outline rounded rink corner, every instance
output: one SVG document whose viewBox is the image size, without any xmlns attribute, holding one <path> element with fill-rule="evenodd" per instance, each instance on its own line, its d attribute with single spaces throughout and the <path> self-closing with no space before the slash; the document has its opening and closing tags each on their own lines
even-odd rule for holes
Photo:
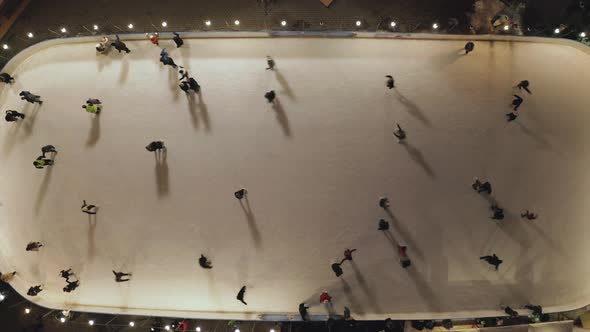
<svg viewBox="0 0 590 332">
<path fill-rule="evenodd" d="M 89 312 L 213 319 L 299 321 L 298 304 L 305 303 L 311 321 L 340 315 L 347 306 L 356 320 L 473 318 L 503 315 L 500 303 L 519 310 L 529 303 L 542 305 L 546 313 L 576 309 L 590 303 L 590 292 L 584 280 L 590 269 L 583 261 L 588 230 L 585 175 L 590 159 L 585 140 L 590 113 L 584 108 L 590 101 L 581 81 L 590 77 L 589 48 L 574 41 L 533 37 L 374 33 L 243 33 L 185 33 L 182 47 L 176 48 L 172 34 L 161 33 L 156 45 L 141 34 L 120 36 L 131 52 L 101 54 L 94 49 L 99 37 L 62 38 L 38 43 L 17 54 L 2 70 L 16 77 L 15 83 L 0 85 L 0 105 L 26 116 L 0 124 L 0 271 L 19 271 L 10 284 L 22 295 L 33 285 L 43 285 L 43 291 L 28 300 L 44 307 Z M 80 284 L 68 293 L 58 271 L 71 268 Z M 181 90 L 179 68 L 196 80 L 197 90 Z M 22 90 L 40 96 L 43 104 L 30 104 L 18 95 Z M 128 281 L 115 283 L 114 270 L 131 274 Z M 158 61 L 164 48 L 176 67 Z M 25 251 L 28 242 L 43 243 L 38 250 Z M 496 269 L 479 257 L 495 257 Z M 320 293 L 330 293 L 329 303 L 320 303 Z M 518 110 L 513 109 L 514 94 L 522 98 Z M 241 302 L 235 297 L 242 286 L 247 287 Z M 464 48 L 469 40 L 476 45 L 467 55 Z M 147 149 L 150 143 L 161 142 L 161 148 Z M 264 97 L 269 90 L 275 92 L 272 101 Z M 526 80 L 528 92 L 516 86 Z M 202 254 L 209 269 L 198 264 Z M 97 109 L 87 99 L 101 101 Z M 508 123 L 507 113 L 519 115 Z"/>
</svg>

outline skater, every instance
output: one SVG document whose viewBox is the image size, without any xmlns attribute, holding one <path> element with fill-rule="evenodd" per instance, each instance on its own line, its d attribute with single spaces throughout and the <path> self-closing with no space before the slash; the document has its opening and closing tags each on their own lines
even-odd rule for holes
<svg viewBox="0 0 590 332">
<path fill-rule="evenodd" d="M 301 317 L 303 321 L 307 321 L 308 319 L 308 314 L 307 309 L 309 309 L 310 308 L 306 306 L 305 303 L 300 303 L 299 306 L 299 312 Z"/>
<path fill-rule="evenodd" d="M 275 61 L 269 56 L 266 56 L 267 60 L 267 65 L 269 66 L 265 69 L 268 70 L 274 70 L 275 65 Z"/>
<path fill-rule="evenodd" d="M 153 141 L 146 146 L 145 148 L 150 152 L 158 152 L 161 150 L 166 150 L 166 148 L 163 140 L 159 140 L 157 141 Z"/>
<path fill-rule="evenodd" d="M 91 105 L 98 105 L 103 103 L 98 99 L 94 98 L 93 98 L 88 98 L 86 102 L 86 104 Z"/>
<path fill-rule="evenodd" d="M 14 271 L 10 273 L 0 273 L 0 281 L 4 282 L 5 283 L 10 283 L 14 277 L 17 273 L 18 272 Z"/>
<path fill-rule="evenodd" d="M 93 215 L 97 214 L 98 207 L 95 205 L 88 205 L 85 200 L 83 200 L 83 204 L 81 207 L 81 211 L 84 213 L 91 215 Z"/>
<path fill-rule="evenodd" d="M 177 68 L 177 66 L 169 55 L 168 50 L 167 52 L 166 48 L 163 48 L 160 54 L 160 62 L 161 62 L 165 65 L 169 65 L 173 67 L 173 68 Z"/>
<path fill-rule="evenodd" d="M 511 317 L 512 318 L 517 318 L 519 316 L 518 312 L 517 312 L 510 307 L 508 306 L 507 306 L 503 308 L 505 313 Z"/>
<path fill-rule="evenodd" d="M 389 223 L 383 219 L 380 219 L 378 225 L 378 230 L 382 231 L 386 231 L 389 230 Z"/>
<path fill-rule="evenodd" d="M 199 259 L 199 264 L 202 268 L 207 269 L 211 269 L 212 267 L 211 262 L 202 254 Z"/>
<path fill-rule="evenodd" d="M 389 201 L 387 197 L 381 197 L 379 200 L 379 206 L 382 208 L 387 210 L 389 207 Z"/>
<path fill-rule="evenodd" d="M 30 287 L 27 293 L 27 295 L 32 296 L 37 296 L 39 292 L 41 292 L 43 290 L 41 285 L 37 285 L 37 286 Z"/>
<path fill-rule="evenodd" d="M 69 281 L 69 277 L 73 275 L 74 273 L 71 272 L 71 268 L 67 269 L 69 270 L 61 270 L 60 273 L 60 277 L 63 278 L 67 281 Z"/>
<path fill-rule="evenodd" d="M 115 281 L 118 282 L 126 282 L 130 280 L 129 278 L 123 279 L 123 277 L 130 276 L 132 276 L 132 274 L 130 273 L 117 272 L 113 270 L 114 271 L 112 271 L 115 276 Z"/>
<path fill-rule="evenodd" d="M 14 110 L 7 110 L 5 113 L 5 120 L 8 122 L 14 122 L 18 120 L 18 118 L 25 120 L 25 114 L 19 112 Z"/>
<path fill-rule="evenodd" d="M 344 258 L 341 262 L 340 264 L 347 260 L 351 261 L 353 260 L 352 255 L 353 252 L 358 250 L 356 249 L 345 249 L 344 254 Z"/>
<path fill-rule="evenodd" d="M 398 245 L 398 252 L 400 256 L 400 263 L 403 268 L 407 268 L 408 267 L 411 265 L 411 261 L 408 256 L 407 253 L 407 247 Z"/>
<path fill-rule="evenodd" d="M 491 204 L 493 205 L 490 207 L 493 212 L 493 217 L 491 217 L 491 219 L 498 220 L 503 220 L 504 218 L 504 213 L 502 208 L 495 204 Z"/>
<path fill-rule="evenodd" d="M 145 34 L 146 38 L 150 40 L 152 44 L 159 46 L 159 34 L 160 33 L 156 32 L 152 35 L 151 35 L 148 33 Z"/>
<path fill-rule="evenodd" d="M 56 153 L 58 152 L 54 146 L 52 145 L 46 145 L 41 148 L 43 158 L 44 157 L 45 157 L 47 153 Z"/>
<path fill-rule="evenodd" d="M 530 94 L 532 94 L 530 90 L 529 89 L 529 84 L 530 84 L 528 80 L 523 80 L 516 86 L 520 89 L 519 90 L 525 89 L 524 90 Z"/>
<path fill-rule="evenodd" d="M 179 66 L 179 72 L 178 72 L 181 76 L 179 80 L 179 81 L 183 81 L 184 79 L 188 79 L 189 77 L 188 69 L 187 71 L 183 66 Z"/>
<path fill-rule="evenodd" d="M 324 304 L 328 303 L 332 303 L 331 302 L 332 297 L 326 292 L 325 291 L 320 294 L 320 303 Z"/>
<path fill-rule="evenodd" d="M 513 121 L 518 117 L 518 113 L 514 112 L 511 112 L 506 114 L 507 118 L 507 122 L 509 122 Z"/>
<path fill-rule="evenodd" d="M 340 266 L 341 263 L 333 263 L 331 266 L 332 269 L 336 276 L 336 277 L 340 277 L 343 273 L 343 271 L 341 267 Z"/>
<path fill-rule="evenodd" d="M 188 82 L 190 89 L 191 89 L 197 93 L 200 91 L 200 86 L 196 80 L 192 77 L 191 76 L 188 80 Z"/>
<path fill-rule="evenodd" d="M 176 331 L 183 332 L 187 332 L 189 324 L 185 321 L 182 321 L 178 322 L 175 332 Z"/>
<path fill-rule="evenodd" d="M 65 280 L 67 281 L 67 286 L 63 288 L 63 291 L 69 293 L 75 290 L 79 285 L 79 281 L 77 280 L 73 282 L 70 282 L 69 280 Z"/>
<path fill-rule="evenodd" d="M 535 213 L 531 212 L 528 210 L 527 210 L 523 213 L 521 213 L 521 218 L 525 218 L 529 220 L 534 220 L 538 218 L 538 215 Z"/>
<path fill-rule="evenodd" d="M 266 92 L 264 96 L 267 100 L 269 103 L 273 103 L 276 97 L 276 94 L 274 90 L 270 90 L 272 91 Z"/>
<path fill-rule="evenodd" d="M 104 54 L 106 55 L 108 52 L 110 48 L 109 44 L 108 46 L 109 38 L 105 36 L 103 37 L 102 37 L 99 43 L 99 44 L 96 45 L 96 49 L 99 53 Z"/>
<path fill-rule="evenodd" d="M 243 286 L 238 293 L 236 298 L 240 301 L 245 305 L 247 305 L 247 304 L 244 300 L 245 290 L 246 292 L 246 286 Z"/>
<path fill-rule="evenodd" d="M 26 247 L 26 251 L 38 251 L 38 249 L 44 245 L 39 242 L 29 242 Z"/>
<path fill-rule="evenodd" d="M 184 81 L 179 85 L 182 90 L 187 93 L 191 90 L 195 91 L 197 94 L 200 90 L 200 86 L 196 80 L 193 78 L 191 77 Z"/>
<path fill-rule="evenodd" d="M 100 114 L 100 113 L 102 110 L 102 106 L 100 103 L 96 104 L 89 104 L 91 103 L 83 105 L 82 104 L 82 108 L 86 110 L 89 113 L 96 114 Z"/>
<path fill-rule="evenodd" d="M 385 77 L 387 78 L 386 85 L 389 89 L 391 89 L 395 88 L 394 82 L 394 78 L 390 75 L 386 75 Z"/>
<path fill-rule="evenodd" d="M 513 110 L 516 111 L 517 111 L 521 104 L 522 104 L 523 100 L 523 98 L 517 95 L 512 95 L 516 98 L 512 101 L 512 105 L 514 106 Z"/>
<path fill-rule="evenodd" d="M 469 42 L 464 46 L 465 52 L 466 55 L 473 51 L 474 50 L 474 46 L 475 46 L 473 42 Z"/>
<path fill-rule="evenodd" d="M 130 51 L 127 47 L 125 43 L 121 41 L 118 35 L 116 35 L 116 40 L 110 44 L 111 47 L 115 47 L 120 54 L 122 52 L 120 51 L 125 51 L 126 53 L 130 53 Z"/>
<path fill-rule="evenodd" d="M 349 320 L 351 319 L 351 315 L 350 310 L 349 308 L 345 306 L 344 309 L 344 311 L 343 316 L 344 320 Z"/>
<path fill-rule="evenodd" d="M 401 142 L 406 138 L 406 134 L 404 130 L 403 130 L 399 124 L 396 124 L 398 129 L 397 130 L 393 132 L 393 135 L 398 138 L 399 142 Z"/>
<path fill-rule="evenodd" d="M 490 195 L 492 192 L 492 188 L 491 183 L 487 181 L 483 183 L 482 183 L 476 176 L 475 181 L 472 185 L 472 188 L 479 193 L 485 192 L 486 193 Z"/>
<path fill-rule="evenodd" d="M 543 313 L 542 307 L 540 305 L 536 305 L 528 304 L 523 307 L 526 309 L 527 309 L 531 310 L 533 315 L 537 317 L 540 317 Z"/>
<path fill-rule="evenodd" d="M 21 95 L 21 100 L 26 100 L 26 101 L 34 104 L 35 103 L 39 103 L 40 105 L 43 103 L 40 99 L 40 96 L 32 94 L 31 92 L 27 91 L 21 91 L 19 94 L 20 97 Z"/>
<path fill-rule="evenodd" d="M 174 38 L 173 36 L 173 40 L 175 43 L 177 48 L 180 48 L 184 43 L 183 39 L 182 39 L 178 33 L 174 32 L 173 31 Z"/>
<path fill-rule="evenodd" d="M 234 196 L 239 200 L 243 199 L 246 195 L 247 194 L 247 190 L 245 189 L 240 189 L 234 193 Z"/>
<path fill-rule="evenodd" d="M 485 260 L 488 264 L 493 265 L 494 265 L 496 271 L 498 271 L 499 265 L 502 264 L 503 261 L 499 259 L 497 255 L 495 254 L 490 255 L 482 256 L 481 255 L 480 260 Z"/>
<path fill-rule="evenodd" d="M 38 169 L 42 169 L 46 166 L 50 166 L 54 165 L 54 161 L 51 159 L 46 158 L 43 156 L 39 156 L 33 163 L 34 167 Z"/>
<path fill-rule="evenodd" d="M 161 61 L 164 65 L 168 65 L 174 67 L 172 68 L 177 68 L 177 66 L 174 62 L 172 58 L 168 57 L 162 57 L 164 58 L 160 58 L 160 63 Z"/>
<path fill-rule="evenodd" d="M 13 83 L 15 81 L 14 77 L 11 76 L 7 73 L 0 73 L 0 82 L 10 84 L 8 83 Z"/>
</svg>

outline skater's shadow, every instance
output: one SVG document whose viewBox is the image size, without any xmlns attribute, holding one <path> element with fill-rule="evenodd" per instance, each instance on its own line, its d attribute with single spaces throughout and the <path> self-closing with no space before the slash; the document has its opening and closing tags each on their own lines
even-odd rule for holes
<svg viewBox="0 0 590 332">
<path fill-rule="evenodd" d="M 516 121 L 517 124 L 523 133 L 530 137 L 538 144 L 540 148 L 544 149 L 553 150 L 550 143 L 549 142 L 543 135 L 537 132 L 531 130 L 525 125 L 518 121 Z"/>
<path fill-rule="evenodd" d="M 23 125 L 23 121 L 18 121 L 14 123 L 13 123 L 10 129 L 9 128 L 6 135 L 5 135 L 3 147 L 4 154 L 3 155 L 4 157 L 8 157 L 14 147 L 19 140 L 19 135 L 20 129 Z"/>
<path fill-rule="evenodd" d="M 178 79 L 178 68 L 173 68 L 175 67 L 166 68 L 170 66 L 165 65 L 163 69 L 168 70 L 168 76 L 170 84 L 170 88 L 173 93 L 174 100 L 177 100 L 179 96 L 181 90 L 179 84 L 180 86 L 180 82 Z"/>
<path fill-rule="evenodd" d="M 167 151 L 165 148 L 162 152 L 157 151 L 154 153 L 156 160 L 155 169 L 157 189 L 158 198 L 159 197 L 167 196 L 169 193 L 169 171 L 167 163 Z"/>
<path fill-rule="evenodd" d="M 350 303 L 351 310 L 361 315 L 365 313 L 363 306 L 359 303 L 358 299 L 354 296 L 350 287 L 346 280 L 344 278 L 340 278 L 340 279 L 342 283 L 342 291 L 346 297 L 347 298 L 347 302 Z"/>
<path fill-rule="evenodd" d="M 50 183 L 53 171 L 53 167 L 56 167 L 52 165 L 53 166 L 46 166 L 45 169 L 39 170 L 35 170 L 45 172 L 42 183 L 41 184 L 38 191 L 35 202 L 35 215 L 39 215 L 40 211 Z M 52 159 L 55 160 L 55 158 Z"/>
<path fill-rule="evenodd" d="M 434 62 L 438 69 L 441 70 L 451 65 L 457 61 L 460 58 L 466 55 L 465 53 L 465 49 L 461 47 L 461 49 L 451 51 L 451 52 L 440 56 L 435 58 L 433 62 Z"/>
<path fill-rule="evenodd" d="M 285 136 L 287 137 L 291 137 L 292 133 L 287 115 L 283 108 L 281 103 L 279 99 L 275 99 L 273 104 L 273 108 L 275 112 L 277 120 L 281 127 Z"/>
<path fill-rule="evenodd" d="M 100 115 L 96 114 L 93 114 L 91 120 L 91 125 L 88 137 L 86 142 L 86 146 L 91 147 L 95 145 L 98 141 L 100 137 Z"/>
<path fill-rule="evenodd" d="M 385 209 L 385 210 L 391 221 L 395 230 L 408 245 L 415 252 L 417 257 L 422 260 L 425 258 L 417 243 L 413 241 L 411 237 L 401 223 L 395 216 L 392 212 L 390 208 Z M 385 235 L 393 246 L 394 246 L 394 250 L 397 250 L 397 243 L 395 242 L 391 233 L 388 229 L 387 231 L 384 231 Z"/>
<path fill-rule="evenodd" d="M 397 100 L 405 107 L 409 114 L 416 118 L 417 119 L 425 125 L 431 128 L 431 124 L 429 120 L 415 103 L 405 97 L 399 90 L 395 89 L 394 89 L 396 96 Z"/>
<path fill-rule="evenodd" d="M 257 226 L 255 218 L 250 205 L 247 195 L 243 199 L 239 200 L 242 209 L 246 217 L 248 224 L 249 229 L 256 248 L 260 248 L 261 244 L 261 238 L 260 233 Z"/>
<path fill-rule="evenodd" d="M 95 231 L 97 222 L 96 219 L 96 215 L 92 216 L 93 215 L 88 215 L 88 225 L 89 225 L 87 237 L 87 262 L 91 262 L 95 256 L 96 247 L 95 246 Z"/>
<path fill-rule="evenodd" d="M 425 159 L 422 153 L 416 148 L 411 145 L 405 141 L 402 141 L 402 144 L 413 161 L 417 163 L 430 177 L 435 178 L 435 174 L 431 167 Z"/>
<path fill-rule="evenodd" d="M 33 103 L 31 112 L 29 113 L 23 121 L 24 136 L 26 137 L 30 136 L 33 132 L 33 128 L 36 122 L 37 117 L 40 106 L 39 104 L 34 104 Z M 30 108 L 31 108 L 29 104 L 30 103 L 27 103 L 22 113 L 26 113 L 24 111 Z"/>
<path fill-rule="evenodd" d="M 98 57 L 97 61 L 98 71 L 101 72 L 102 72 L 105 67 L 111 64 L 112 61 L 110 56 L 108 54 L 102 54 L 99 52 L 97 52 L 96 56 Z"/>
<path fill-rule="evenodd" d="M 296 99 L 293 91 L 289 84 L 282 73 L 277 69 L 275 69 L 275 72 L 276 78 L 278 82 L 281 86 L 282 87 L 282 91 L 280 91 L 286 95 L 286 96 L 292 100 Z"/>
<path fill-rule="evenodd" d="M 369 300 L 369 303 L 373 306 L 373 310 L 377 313 L 381 313 L 382 311 L 380 307 L 376 298 L 375 292 L 371 289 L 363 275 L 354 261 L 355 260 L 350 260 L 350 264 L 355 274 L 355 277 L 363 291 L 366 295 Z"/>
<path fill-rule="evenodd" d="M 122 84 L 126 82 L 127 81 L 130 68 L 128 59 L 126 58 L 128 57 L 123 57 L 123 59 L 121 61 L 121 68 L 119 78 L 119 83 Z"/>
<path fill-rule="evenodd" d="M 439 295 L 435 294 L 432 288 L 429 284 L 424 278 L 423 275 L 418 272 L 415 267 L 411 266 L 405 269 L 410 277 L 409 279 L 415 283 L 415 287 L 418 292 L 422 298 L 424 303 L 428 306 L 429 311 L 433 312 L 437 312 L 441 310 L 441 305 L 438 297 Z"/>
<path fill-rule="evenodd" d="M 198 130 L 200 120 L 202 120 L 204 127 L 205 131 L 208 132 L 210 131 L 210 120 L 207 106 L 205 103 L 200 90 L 197 94 L 199 100 L 198 103 L 195 100 L 195 93 L 187 93 L 188 104 L 189 106 L 189 110 L 192 122 L 194 128 Z"/>
</svg>

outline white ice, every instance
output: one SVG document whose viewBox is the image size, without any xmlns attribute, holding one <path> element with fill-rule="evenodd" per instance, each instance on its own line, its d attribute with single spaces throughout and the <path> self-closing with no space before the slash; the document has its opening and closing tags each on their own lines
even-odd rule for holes
<svg viewBox="0 0 590 332">
<path fill-rule="evenodd" d="M 247 39 L 193 39 L 177 50 L 171 41 L 162 41 L 159 48 L 145 40 L 127 43 L 133 53 L 96 56 L 93 43 L 74 43 L 50 47 L 34 53 L 15 70 L 16 84 L 2 87 L 0 98 L 2 110 L 13 109 L 26 113 L 24 122 L 0 124 L 0 271 L 19 271 L 13 286 L 23 295 L 32 285 L 43 284 L 46 290 L 30 300 L 53 308 L 203 318 L 256 318 L 261 314 L 296 314 L 299 302 L 309 303 L 311 315 L 325 315 L 329 310 L 318 302 L 321 290 L 333 295 L 333 310 L 340 314 L 346 305 L 357 319 L 429 317 L 467 317 L 499 314 L 499 303 L 519 308 L 530 301 L 552 311 L 590 303 L 588 248 L 590 133 L 589 55 L 569 46 L 539 43 L 477 42 L 474 53 L 464 56 L 463 41 L 439 41 L 352 39 Z M 158 61 L 161 46 L 168 48 L 174 61 L 186 67 L 202 86 L 202 94 L 187 96 L 177 86 L 177 72 Z M 470 189 L 475 175 L 492 183 L 495 197 L 508 215 L 502 223 L 492 221 L 488 200 Z M 401 269 L 395 246 L 376 228 L 379 218 L 389 219 L 394 242 L 407 245 L 413 267 Z M 55 165 L 39 171 L 31 164 L 46 143 L 58 148 Z M 82 285 L 73 293 L 63 293 L 59 270 L 72 267 Z M 161 164 L 143 147 L 154 139 L 163 139 L 168 147 L 166 163 Z M 348 248 L 356 248 L 354 263 L 343 263 L 344 275 L 337 279 L 329 267 Z M 518 121 L 505 122 L 514 92 L 525 98 Z M 95 117 L 80 108 L 89 96 L 103 100 L 103 113 Z M 41 95 L 45 103 L 39 108 L 18 99 L 21 89 Z M 95 223 L 79 210 L 82 200 L 101 206 Z M 252 214 L 248 216 L 232 193 L 246 187 Z M 494 252 L 504 261 L 497 273 L 478 257 Z M 115 284 L 111 269 L 134 273 L 129 283 Z M 390 197 L 394 220 L 376 205 L 380 196 Z M 407 131 L 407 144 L 399 144 L 392 134 L 397 122 Z M 202 270 L 196 262 L 201 252 L 213 260 L 213 270 Z M 524 78 L 531 82 L 532 95 L 517 91 L 514 86 Z M 262 97 L 270 89 L 276 90 L 280 106 L 274 107 Z M 519 214 L 527 208 L 540 214 L 537 221 L 520 220 Z M 29 240 L 46 244 L 39 252 L 24 252 Z M 234 298 L 242 285 L 247 285 L 246 307 Z M 393 74 L 397 88 L 391 91 L 385 88 L 385 75 Z M 277 71 L 266 70 L 266 54 L 275 57 Z"/>
</svg>

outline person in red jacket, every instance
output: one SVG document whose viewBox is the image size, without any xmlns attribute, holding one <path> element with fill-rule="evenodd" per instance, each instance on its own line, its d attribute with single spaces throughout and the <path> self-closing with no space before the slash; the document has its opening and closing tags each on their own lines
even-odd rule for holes
<svg viewBox="0 0 590 332">
<path fill-rule="evenodd" d="M 146 33 L 146 37 L 155 45 L 159 45 L 159 35 L 156 31 L 153 35 Z"/>
<path fill-rule="evenodd" d="M 320 295 L 320 303 L 331 303 L 331 299 L 332 297 L 326 292 L 322 292 Z"/>
<path fill-rule="evenodd" d="M 188 322 L 184 321 L 180 321 L 182 322 L 179 322 L 177 328 L 176 326 L 176 331 L 178 331 L 187 332 L 188 328 Z"/>
</svg>

